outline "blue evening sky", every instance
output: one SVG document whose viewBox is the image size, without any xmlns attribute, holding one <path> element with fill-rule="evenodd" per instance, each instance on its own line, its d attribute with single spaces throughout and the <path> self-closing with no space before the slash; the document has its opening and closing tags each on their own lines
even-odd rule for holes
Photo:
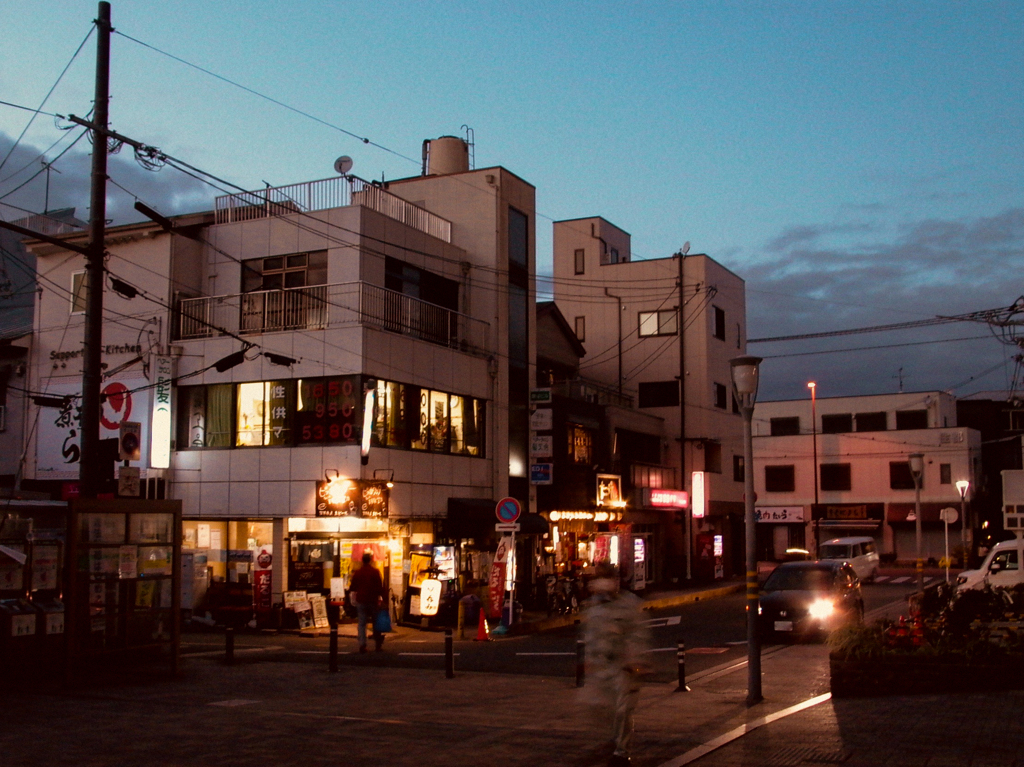
<svg viewBox="0 0 1024 767">
<path fill-rule="evenodd" d="M 474 129 L 476 166 L 503 165 L 537 186 L 539 271 L 550 271 L 551 221 L 599 214 L 633 234 L 634 258 L 668 257 L 687 240 L 747 280 L 750 338 L 876 325 L 1009 306 L 1024 292 L 1020 272 L 1024 225 L 1024 2 L 565 2 L 208 2 L 113 2 L 111 117 L 113 128 L 247 189 L 331 177 L 334 158 L 347 153 L 364 179 L 417 175 L 422 139 Z M 1014 386 L 1013 347 L 994 339 L 986 325 L 962 323 L 927 329 L 750 346 L 765 358 L 762 398 L 804 398 L 806 380 L 817 379 L 819 396 L 895 392 L 902 374 L 905 390 L 950 389 L 960 396 Z M 0 0 L 0 101 L 38 108 L 90 29 L 98 4 L 90 0 Z M 49 117 L 37 117 L 8 158 L 31 113 L 0 107 L 0 202 L 41 211 L 46 174 L 13 191 L 70 142 Z M 167 214 L 211 207 L 215 192 L 168 168 L 153 174 L 137 168 L 126 151 L 111 168 L 112 179 Z M 90 38 L 42 109 L 85 115 L 92 99 L 95 44 Z M 82 141 L 53 165 L 49 206 L 75 205 L 87 215 L 88 142 Z M 128 38 L 147 44 L 325 121 L 331 128 L 171 59 Z M 111 187 L 112 216 L 127 221 L 133 197 Z M 367 138 L 387 150 L 365 144 L 336 128 Z"/>
</svg>

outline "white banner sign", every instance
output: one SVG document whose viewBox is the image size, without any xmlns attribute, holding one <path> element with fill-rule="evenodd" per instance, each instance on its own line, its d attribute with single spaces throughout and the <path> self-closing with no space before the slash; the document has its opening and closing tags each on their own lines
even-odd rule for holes
<svg viewBox="0 0 1024 767">
<path fill-rule="evenodd" d="M 761 507 L 755 508 L 755 518 L 757 522 L 774 523 L 781 523 L 804 522 L 804 509 L 801 505 L 791 507 Z"/>
<path fill-rule="evenodd" d="M 81 381 L 55 383 L 44 386 L 47 396 L 69 397 L 64 408 L 41 407 L 40 411 L 37 444 L 37 479 L 73 480 L 79 478 L 81 417 Z M 132 377 L 116 377 L 104 381 L 101 388 L 104 399 L 101 409 L 100 439 L 118 438 L 121 421 L 149 422 L 151 389 L 145 388 L 149 382 L 144 377 Z M 149 467 L 149 445 L 143 433 L 140 465 Z"/>
</svg>

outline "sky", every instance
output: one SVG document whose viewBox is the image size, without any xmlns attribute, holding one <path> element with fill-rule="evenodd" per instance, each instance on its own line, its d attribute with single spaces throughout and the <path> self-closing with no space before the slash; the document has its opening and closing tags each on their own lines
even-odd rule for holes
<svg viewBox="0 0 1024 767">
<path fill-rule="evenodd" d="M 502 165 L 536 186 L 538 273 L 551 274 L 551 221 L 600 215 L 632 234 L 633 259 L 668 257 L 689 241 L 692 253 L 706 253 L 746 280 L 748 337 L 758 339 L 903 323 L 1009 307 L 1024 293 L 1024 44 L 1024 4 L 1018 1 L 783 2 L 395 2 L 115 0 L 112 5 L 111 128 L 248 190 L 331 177 L 337 156 L 353 157 L 353 173 L 368 180 L 418 175 L 422 139 L 473 132 L 475 167 Z M 959 322 L 894 331 L 750 344 L 748 352 L 764 357 L 759 400 L 807 398 L 806 381 L 815 380 L 819 397 L 946 389 L 958 396 L 1023 389 L 1013 357 L 1022 351 L 982 322 Z M 95 34 L 86 41 L 99 4 L 80 0 L 1 1 L 0 102 L 62 115 L 88 115 L 94 90 Z M 32 212 L 74 205 L 87 218 L 90 145 L 65 121 L 0 103 L 0 204 Z M 108 214 L 117 224 L 138 219 L 131 206 L 137 197 L 166 215 L 210 209 L 218 191 L 169 167 L 153 173 L 140 167 L 127 149 L 111 158 Z M 53 163 L 48 183 L 40 159 Z"/>
</svg>

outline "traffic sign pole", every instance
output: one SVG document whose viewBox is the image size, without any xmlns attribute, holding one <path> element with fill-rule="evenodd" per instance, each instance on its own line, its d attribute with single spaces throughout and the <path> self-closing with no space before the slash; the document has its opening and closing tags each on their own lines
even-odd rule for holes
<svg viewBox="0 0 1024 767">
<path fill-rule="evenodd" d="M 515 534 L 519 526 L 515 524 L 521 513 L 521 503 L 513 497 L 507 497 L 497 502 L 495 512 L 499 523 L 495 529 L 508 526 L 511 538 L 511 544 L 510 548 L 512 563 L 512 577 L 509 591 L 510 595 L 508 626 L 511 627 L 514 621 L 515 589 L 515 574 L 518 565 L 516 556 L 515 541 Z"/>
</svg>

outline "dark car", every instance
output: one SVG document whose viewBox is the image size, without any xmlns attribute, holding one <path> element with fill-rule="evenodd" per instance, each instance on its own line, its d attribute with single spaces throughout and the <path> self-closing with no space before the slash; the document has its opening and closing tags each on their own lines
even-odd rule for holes
<svg viewBox="0 0 1024 767">
<path fill-rule="evenodd" d="M 864 606 L 859 579 L 849 563 L 834 561 L 803 561 L 781 563 L 769 576 L 762 587 L 759 599 L 759 624 L 764 638 L 799 638 L 823 636 L 833 629 L 846 623 L 859 623 L 863 621 Z"/>
</svg>

